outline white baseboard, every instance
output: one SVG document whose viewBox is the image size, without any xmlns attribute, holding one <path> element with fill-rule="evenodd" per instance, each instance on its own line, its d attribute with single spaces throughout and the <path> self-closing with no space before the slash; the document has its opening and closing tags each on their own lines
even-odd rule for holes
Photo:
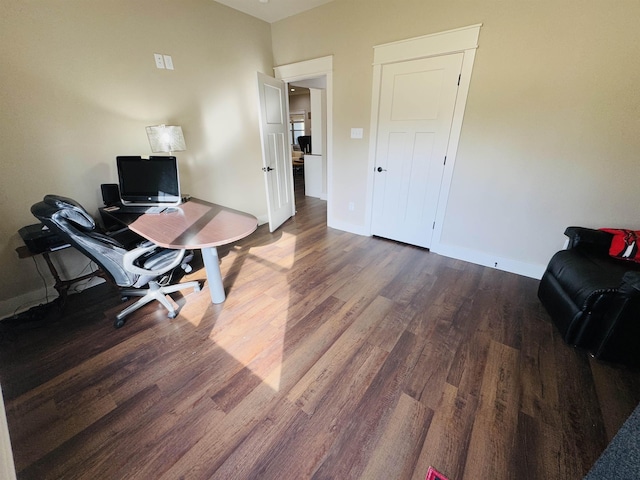
<svg viewBox="0 0 640 480">
<path fill-rule="evenodd" d="M 546 265 L 533 264 L 491 254 L 461 247 L 441 244 L 430 250 L 441 255 L 500 270 L 540 280 L 546 268 Z"/>
<path fill-rule="evenodd" d="M 51 302 L 57 298 L 58 294 L 53 286 L 48 286 L 46 290 L 43 286 L 38 289 L 28 292 L 16 297 L 0 301 L 0 319 L 5 319 L 26 311 L 35 306 Z M 98 277 L 94 277 L 83 281 L 82 289 L 79 291 L 74 290 L 75 284 L 71 286 L 66 294 L 71 295 L 105 282 L 104 278 Z"/>
<path fill-rule="evenodd" d="M 545 265 L 534 264 L 516 260 L 479 251 L 451 245 L 440 244 L 429 249 L 432 252 L 444 256 L 508 272 L 540 280 L 547 266 Z M 372 236 L 367 228 L 345 222 L 333 220 L 329 220 L 328 226 L 337 229 L 351 233 L 364 236 Z"/>
<path fill-rule="evenodd" d="M 346 222 L 338 221 L 334 219 L 328 219 L 328 227 L 351 233 L 358 235 L 365 236 L 371 236 L 367 228 L 363 226 L 351 224 Z"/>
<path fill-rule="evenodd" d="M 26 311 L 32 307 L 54 300 L 58 295 L 55 289 L 51 286 L 45 291 L 44 287 L 31 291 L 9 299 L 0 301 L 0 319 L 4 319 L 19 313 Z"/>
<path fill-rule="evenodd" d="M 8 480 L 16 479 L 15 467 L 11 445 L 5 409 L 1 389 L 0 391 L 0 478 Z"/>
</svg>

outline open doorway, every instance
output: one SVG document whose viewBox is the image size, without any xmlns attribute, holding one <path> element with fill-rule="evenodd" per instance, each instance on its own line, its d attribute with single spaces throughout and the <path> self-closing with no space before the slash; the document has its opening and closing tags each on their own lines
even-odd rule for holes
<svg viewBox="0 0 640 480">
<path fill-rule="evenodd" d="M 297 187 L 302 182 L 302 189 L 296 187 L 296 192 L 304 191 L 304 195 L 325 200 L 327 196 L 326 139 L 326 83 L 324 77 L 290 82 L 287 87 L 289 99 L 290 143 L 291 141 L 294 183 Z"/>
<path fill-rule="evenodd" d="M 305 181 L 304 156 L 311 153 L 311 98 L 309 88 L 293 85 L 287 85 L 289 104 L 289 142 L 291 146 L 293 180 L 295 199 L 297 205 L 301 200 L 305 195 Z"/>
<path fill-rule="evenodd" d="M 332 137 L 332 57 L 324 57 L 318 59 L 276 67 L 275 71 L 276 77 L 282 80 L 286 85 L 289 92 L 289 106 L 291 129 L 292 152 L 299 150 L 304 158 L 303 162 L 304 196 L 311 196 L 327 201 L 327 225 L 331 224 L 331 207 Z M 308 106 L 301 107 L 292 89 L 299 89 L 303 92 L 309 90 Z M 299 141 L 295 136 L 296 126 L 298 131 L 304 129 L 307 138 L 301 146 Z M 299 116 L 302 111 L 305 117 L 303 126 Z M 299 180 L 294 169 L 294 183 Z M 297 119 L 300 123 L 294 126 Z"/>
</svg>

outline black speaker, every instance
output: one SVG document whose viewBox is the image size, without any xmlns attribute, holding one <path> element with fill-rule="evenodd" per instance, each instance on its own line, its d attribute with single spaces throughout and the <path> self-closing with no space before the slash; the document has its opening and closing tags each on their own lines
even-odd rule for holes
<svg viewBox="0 0 640 480">
<path fill-rule="evenodd" d="M 119 185 L 117 184 L 101 184 L 101 189 L 103 201 L 106 206 L 110 206 L 119 204 L 120 200 Z"/>
</svg>

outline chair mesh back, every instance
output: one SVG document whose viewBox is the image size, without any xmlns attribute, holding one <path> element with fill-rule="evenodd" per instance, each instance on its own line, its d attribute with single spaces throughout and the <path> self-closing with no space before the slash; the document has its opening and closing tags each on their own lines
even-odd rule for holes
<svg viewBox="0 0 640 480">
<path fill-rule="evenodd" d="M 33 205 L 31 211 L 36 218 L 101 267 L 113 280 L 118 286 L 127 287 L 134 285 L 138 279 L 138 275 L 129 273 L 122 267 L 122 260 L 126 249 L 100 239 L 90 235 L 95 231 L 95 223 L 92 217 L 75 201 L 62 197 L 51 195 L 47 195 L 44 200 Z"/>
</svg>

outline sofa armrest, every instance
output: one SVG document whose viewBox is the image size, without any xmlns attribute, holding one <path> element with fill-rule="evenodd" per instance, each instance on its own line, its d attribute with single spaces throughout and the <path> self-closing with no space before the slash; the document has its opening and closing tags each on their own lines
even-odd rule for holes
<svg viewBox="0 0 640 480">
<path fill-rule="evenodd" d="M 629 296 L 638 295 L 640 294 L 640 271 L 627 271 L 623 276 L 621 284 L 619 290 L 618 290 L 621 295 Z"/>
<path fill-rule="evenodd" d="M 571 226 L 566 229 L 564 233 L 569 239 L 569 243 L 567 248 L 574 248 L 579 247 L 604 254 L 608 254 L 609 249 L 613 235 L 607 232 L 583 227 Z"/>
<path fill-rule="evenodd" d="M 640 366 L 640 350 L 638 346 L 638 338 L 640 338 L 640 323 L 638 319 L 640 315 L 640 271 L 627 271 L 624 275 L 617 293 L 612 299 L 607 315 L 603 317 L 600 325 L 601 333 L 598 341 L 592 350 L 592 352 L 596 358 L 634 366 Z"/>
</svg>

